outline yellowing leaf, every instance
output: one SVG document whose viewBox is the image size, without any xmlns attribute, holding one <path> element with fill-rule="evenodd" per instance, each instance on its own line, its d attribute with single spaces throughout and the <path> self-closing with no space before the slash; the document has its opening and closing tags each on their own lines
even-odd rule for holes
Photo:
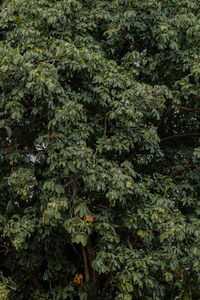
<svg viewBox="0 0 200 300">
<path fill-rule="evenodd" d="M 78 285 L 82 285 L 83 283 L 83 276 L 80 272 L 80 274 L 75 274 L 74 281 L 75 284 Z"/>
<path fill-rule="evenodd" d="M 168 29 L 169 28 L 165 25 L 161 25 L 160 28 L 163 32 L 164 31 Z"/>
<path fill-rule="evenodd" d="M 88 216 L 85 216 L 85 221 L 89 223 L 93 223 L 94 221 L 94 217 L 90 215 L 86 215 Z"/>
<path fill-rule="evenodd" d="M 137 233 L 138 236 L 142 236 L 143 235 L 143 231 L 141 230 L 140 229 Z"/>
<path fill-rule="evenodd" d="M 131 186 L 131 182 L 127 182 L 126 185 L 127 188 L 130 188 Z"/>
</svg>

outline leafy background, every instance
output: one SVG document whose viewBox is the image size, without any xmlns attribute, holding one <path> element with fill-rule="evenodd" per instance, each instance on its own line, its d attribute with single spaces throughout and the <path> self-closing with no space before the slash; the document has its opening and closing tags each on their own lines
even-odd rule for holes
<svg viewBox="0 0 200 300">
<path fill-rule="evenodd" d="M 2 299 L 33 299 L 37 300 L 52 299 L 128 299 L 199 299 L 200 295 L 200 215 L 199 196 L 200 154 L 199 131 L 200 27 L 200 8 L 198 1 L 190 0 L 133 0 L 97 1 L 55 0 L 3 0 L 0 7 L 0 208 L 0 250 L 1 254 L 0 291 Z"/>
</svg>

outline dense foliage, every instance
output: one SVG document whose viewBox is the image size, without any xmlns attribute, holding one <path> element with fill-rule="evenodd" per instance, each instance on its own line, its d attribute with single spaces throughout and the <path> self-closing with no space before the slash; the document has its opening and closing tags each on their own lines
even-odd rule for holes
<svg viewBox="0 0 200 300">
<path fill-rule="evenodd" d="M 199 100 L 200 86 L 200 5 L 198 0 L 115 0 L 111 1 L 83 0 L 3 0 L 0 6 L 0 229 L 0 250 L 1 256 L 0 287 L 1 299 L 33 300 L 58 299 L 115 299 L 120 300 L 142 299 L 200 299 L 200 203 L 199 199 L 200 185 L 200 161 L 200 104 Z"/>
</svg>

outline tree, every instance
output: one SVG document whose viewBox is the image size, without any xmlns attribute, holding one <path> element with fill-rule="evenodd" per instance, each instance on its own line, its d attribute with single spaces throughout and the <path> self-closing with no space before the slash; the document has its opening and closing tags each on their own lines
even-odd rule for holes
<svg viewBox="0 0 200 300">
<path fill-rule="evenodd" d="M 200 6 L 196 0 L 122 0 L 108 1 L 74 0 L 46 1 L 3 0 L 1 4 L 0 13 L 0 209 L 1 294 L 6 299 L 118 299 L 200 299 L 200 206 L 199 202 L 200 150 L 200 104 L 199 100 L 200 60 L 199 48 L 200 36 Z"/>
</svg>

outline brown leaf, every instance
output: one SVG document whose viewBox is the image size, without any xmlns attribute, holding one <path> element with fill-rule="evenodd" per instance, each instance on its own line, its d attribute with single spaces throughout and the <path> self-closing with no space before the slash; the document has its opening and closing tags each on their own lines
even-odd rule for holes
<svg viewBox="0 0 200 300">
<path fill-rule="evenodd" d="M 50 135 L 51 140 L 54 140 L 56 136 L 54 132 Z"/>
</svg>

